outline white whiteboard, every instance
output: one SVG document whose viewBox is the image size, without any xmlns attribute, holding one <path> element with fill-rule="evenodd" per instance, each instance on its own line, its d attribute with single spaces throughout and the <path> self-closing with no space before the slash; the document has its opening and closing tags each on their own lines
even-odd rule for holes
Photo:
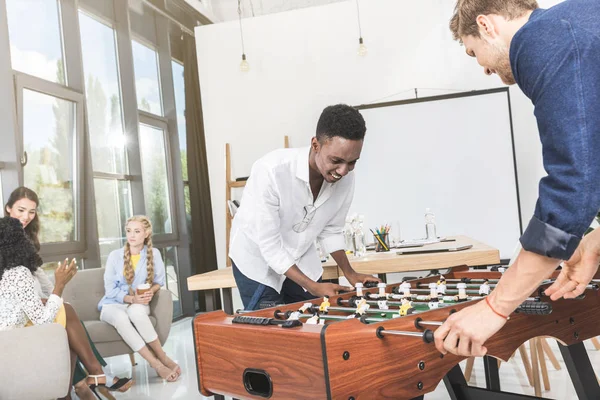
<svg viewBox="0 0 600 400">
<path fill-rule="evenodd" d="M 416 239 L 425 237 L 424 213 L 427 206 L 436 214 L 437 236 L 466 235 L 499 249 L 501 258 L 510 258 L 521 234 L 519 207 L 508 94 L 504 88 L 490 91 L 472 92 L 432 101 L 404 104 L 390 103 L 374 108 L 362 109 L 361 113 L 366 120 L 367 132 L 361 157 L 355 169 L 356 183 L 354 198 L 350 213 L 364 214 L 366 227 L 370 228 L 398 221 L 403 239 Z"/>
</svg>

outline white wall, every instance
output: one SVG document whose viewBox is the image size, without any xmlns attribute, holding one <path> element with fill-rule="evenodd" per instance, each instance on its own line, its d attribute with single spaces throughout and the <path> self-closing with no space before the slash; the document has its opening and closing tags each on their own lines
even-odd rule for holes
<svg viewBox="0 0 600 400">
<path fill-rule="evenodd" d="M 247 176 L 255 160 L 264 154 L 283 145 L 283 135 L 289 135 L 291 146 L 296 147 L 308 145 L 320 113 L 325 106 L 341 102 L 353 105 L 407 98 L 415 95 L 406 89 L 429 88 L 444 90 L 424 90 L 428 95 L 502 86 L 498 77 L 486 77 L 475 61 L 465 55 L 464 48 L 452 40 L 448 27 L 454 2 L 446 0 L 370 0 L 360 2 L 363 34 L 370 53 L 364 58 L 357 55 L 357 36 L 356 7 L 354 1 L 344 2 L 247 19 L 243 23 L 246 52 L 251 70 L 247 73 L 240 72 L 239 65 L 241 51 L 239 26 L 234 22 L 197 27 L 196 33 L 214 221 L 219 267 L 225 267 L 225 182 L 224 147 L 226 142 L 232 143 L 232 176 Z M 511 90 L 513 118 L 523 219 L 525 225 L 532 214 L 537 196 L 537 184 L 544 171 L 541 165 L 541 149 L 531 103 L 515 86 Z M 558 1 L 541 1 L 541 6 L 548 6 Z M 481 133 L 485 137 L 486 126 L 481 126 Z"/>
</svg>

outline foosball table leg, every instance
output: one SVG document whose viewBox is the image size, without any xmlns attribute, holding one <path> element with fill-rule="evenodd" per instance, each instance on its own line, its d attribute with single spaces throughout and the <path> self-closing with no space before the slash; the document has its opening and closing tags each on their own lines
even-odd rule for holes
<svg viewBox="0 0 600 400">
<path fill-rule="evenodd" d="M 501 390 L 500 386 L 499 371 L 499 365 L 497 359 L 490 356 L 483 356 L 484 367 L 486 380 L 486 387 L 488 390 L 499 391 Z"/>
<path fill-rule="evenodd" d="M 580 400 L 585 400 L 600 399 L 600 386 L 597 380 L 586 350 L 583 342 L 568 346 L 564 346 L 559 343 L 559 347 L 564 360 L 572 380 L 573 385 Z"/>
<path fill-rule="evenodd" d="M 449 394 L 451 400 L 461 400 L 462 398 L 460 393 L 456 390 L 456 386 L 467 386 L 467 382 L 461 370 L 459 365 L 456 365 L 447 373 L 443 380 Z"/>
</svg>

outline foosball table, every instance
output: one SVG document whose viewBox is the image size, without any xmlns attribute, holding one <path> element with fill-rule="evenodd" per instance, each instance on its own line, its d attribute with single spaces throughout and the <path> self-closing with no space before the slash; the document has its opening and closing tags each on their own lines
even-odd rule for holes
<svg viewBox="0 0 600 400">
<path fill-rule="evenodd" d="M 360 288 L 356 291 L 305 303 L 296 303 L 229 316 L 220 310 L 199 315 L 193 321 L 199 388 L 203 396 L 223 395 L 247 399 L 422 399 L 424 394 L 433 391 L 443 379 L 451 399 L 499 399 L 534 398 L 500 391 L 496 358 L 506 361 L 525 341 L 540 336 L 552 336 L 558 340 L 560 349 L 580 399 L 600 399 L 600 389 L 582 341 L 600 335 L 600 298 L 598 290 L 599 279 L 594 280 L 583 295 L 576 299 L 552 301 L 543 293 L 552 281 L 544 282 L 516 311 L 502 329 L 485 343 L 488 353 L 485 359 L 487 390 L 468 386 L 458 365 L 465 357 L 439 354 L 433 343 L 433 332 L 449 315 L 477 302 L 487 295 L 501 277 L 501 272 L 469 271 L 467 267 L 457 267 L 444 276 L 433 276 L 385 286 Z"/>
</svg>

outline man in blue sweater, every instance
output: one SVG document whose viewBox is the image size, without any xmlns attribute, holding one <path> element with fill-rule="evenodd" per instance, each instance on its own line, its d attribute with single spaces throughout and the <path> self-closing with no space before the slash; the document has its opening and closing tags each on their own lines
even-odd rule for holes
<svg viewBox="0 0 600 400">
<path fill-rule="evenodd" d="M 443 353 L 449 352 L 465 356 L 481 356 L 486 353 L 485 342 L 505 324 L 509 315 L 565 259 L 559 278 L 546 292 L 553 300 L 576 297 L 582 293 L 597 271 L 600 260 L 600 228 L 581 239 L 600 207 L 600 0 L 567 0 L 547 10 L 538 8 L 537 0 L 458 0 L 450 25 L 454 38 L 464 44 L 467 54 L 477 59 L 487 75 L 497 74 L 506 85 L 517 84 L 534 105 L 543 151 L 543 161 L 547 175 L 539 183 L 539 195 L 534 214 L 520 240 L 523 248 L 513 264 L 487 299 L 452 315 L 435 333 L 436 347 Z"/>
</svg>

